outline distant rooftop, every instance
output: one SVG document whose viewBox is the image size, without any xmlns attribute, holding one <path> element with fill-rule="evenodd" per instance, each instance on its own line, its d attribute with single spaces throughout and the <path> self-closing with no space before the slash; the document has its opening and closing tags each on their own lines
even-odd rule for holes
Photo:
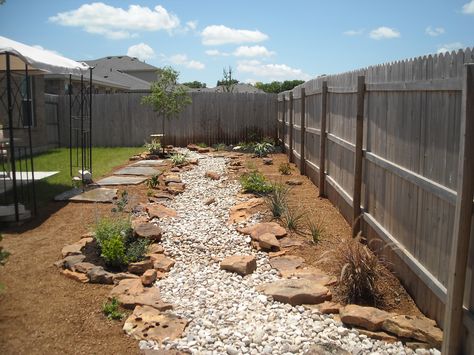
<svg viewBox="0 0 474 355">
<path fill-rule="evenodd" d="M 121 56 L 109 56 L 93 60 L 86 60 L 85 62 L 91 66 L 105 67 L 109 68 L 113 68 L 123 72 L 134 71 L 155 71 L 159 69 L 154 66 L 141 61 L 139 59 L 125 55 Z"/>
</svg>

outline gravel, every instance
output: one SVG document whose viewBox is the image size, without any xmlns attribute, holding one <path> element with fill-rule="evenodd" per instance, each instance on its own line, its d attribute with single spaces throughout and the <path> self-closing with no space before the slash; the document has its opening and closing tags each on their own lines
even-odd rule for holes
<svg viewBox="0 0 474 355">
<path fill-rule="evenodd" d="M 334 344 L 354 354 L 438 354 L 438 350 L 422 351 L 405 348 L 400 342 L 392 344 L 370 339 L 354 330 L 344 327 L 342 323 L 334 320 L 332 315 L 324 315 L 300 306 L 295 307 L 277 302 L 255 290 L 255 286 L 280 279 L 277 273 L 269 264 L 267 253 L 254 251 L 250 245 L 250 237 L 242 235 L 236 231 L 237 225 L 227 225 L 229 208 L 239 201 L 240 184 L 226 178 L 226 159 L 202 155 L 184 150 L 190 158 L 199 158 L 199 165 L 192 170 L 180 174 L 187 190 L 166 204 L 177 211 L 180 218 L 160 221 L 163 232 L 163 243 L 166 253 L 177 261 L 166 278 L 157 282 L 163 300 L 174 305 L 173 312 L 189 320 L 189 324 L 181 338 L 174 340 L 165 340 L 161 348 L 188 351 L 194 354 L 302 354 L 314 344 Z M 244 277 L 219 269 L 219 260 L 234 254 L 255 255 L 257 259 L 257 270 L 252 274 Z M 205 172 L 210 170 L 224 175 L 218 182 L 204 177 Z M 159 349 L 160 345 L 150 341 L 140 341 L 141 349 Z M 250 219 L 249 224 L 257 223 L 261 217 L 257 214 Z M 206 206 L 204 202 L 213 196 L 217 202 Z"/>
</svg>

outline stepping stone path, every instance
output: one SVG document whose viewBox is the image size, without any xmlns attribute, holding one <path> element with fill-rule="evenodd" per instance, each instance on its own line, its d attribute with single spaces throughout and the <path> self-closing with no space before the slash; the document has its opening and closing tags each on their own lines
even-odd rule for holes
<svg viewBox="0 0 474 355">
<path fill-rule="evenodd" d="M 151 349 L 188 352 L 195 354 L 320 354 L 328 353 L 349 354 L 414 354 L 413 350 L 403 347 L 400 342 L 391 344 L 361 336 L 356 329 L 349 329 L 329 315 L 295 304 L 328 300 L 331 294 L 325 285 L 332 280 L 323 278 L 321 272 L 304 264 L 303 260 L 297 257 L 287 257 L 281 253 L 270 260 L 269 253 L 252 249 L 251 242 L 259 241 L 259 237 L 269 232 L 278 240 L 286 236 L 286 230 L 276 223 L 260 223 L 260 214 L 250 215 L 246 221 L 228 224 L 230 208 L 238 204 L 237 196 L 242 188 L 237 181 L 229 180 L 226 174 L 226 164 L 229 158 L 214 157 L 178 149 L 200 163 L 191 170 L 181 172 L 180 176 L 187 188 L 172 200 L 163 202 L 167 207 L 175 210 L 180 218 L 166 218 L 158 221 L 162 232 L 162 244 L 166 253 L 176 261 L 166 278 L 157 281 L 155 285 L 163 302 L 173 304 L 173 314 L 190 321 L 181 336 L 160 341 L 142 340 L 139 346 L 144 350 Z M 253 256 L 256 262 L 256 270 L 244 276 L 221 269 L 221 261 L 238 255 Z M 133 314 L 126 323 L 125 329 L 144 329 L 141 324 L 133 323 Z M 208 170 L 219 174 L 220 180 L 213 180 L 204 176 Z M 292 279 L 281 279 L 280 273 L 289 275 Z M 279 299 L 287 303 L 277 302 L 275 298 Z M 315 282 L 309 275 L 320 281 Z M 271 262 L 280 269 L 273 268 Z"/>
<path fill-rule="evenodd" d="M 96 182 L 97 185 L 102 186 L 107 186 L 112 185 L 110 186 L 119 185 L 137 185 L 143 182 L 147 179 L 146 177 L 130 176 L 110 176 L 102 179 Z"/>
<path fill-rule="evenodd" d="M 114 175 L 128 175 L 143 176 L 147 176 L 160 175 L 162 171 L 152 168 L 154 167 L 140 166 L 130 166 L 123 168 L 114 172 Z"/>
<path fill-rule="evenodd" d="M 163 160 L 141 160 L 129 165 L 132 167 L 155 167 L 166 166 L 166 162 Z"/>
</svg>

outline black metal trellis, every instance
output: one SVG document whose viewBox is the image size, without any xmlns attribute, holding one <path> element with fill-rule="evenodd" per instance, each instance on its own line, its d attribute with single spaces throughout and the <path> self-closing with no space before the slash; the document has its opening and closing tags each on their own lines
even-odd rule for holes
<svg viewBox="0 0 474 355">
<path fill-rule="evenodd" d="M 0 136 L 0 222 L 20 221 L 35 215 L 37 211 L 34 175 L 33 149 L 32 145 L 31 128 L 33 124 L 33 101 L 31 95 L 30 76 L 27 63 L 22 71 L 12 70 L 11 65 L 11 58 L 16 55 L 5 51 L 5 70 L 0 71 L 0 121 L 1 125 Z"/>
<path fill-rule="evenodd" d="M 84 75 L 81 74 L 79 87 L 74 87 L 72 80 L 72 75 L 69 76 L 69 84 L 68 88 L 69 100 L 69 128 L 70 126 L 69 139 L 70 173 L 72 177 L 78 172 L 83 184 L 87 182 L 86 171 L 92 174 L 92 95 L 93 91 L 92 78 L 92 67 L 89 70 L 89 81 L 84 81 Z M 78 168 L 77 172 L 73 171 Z"/>
</svg>

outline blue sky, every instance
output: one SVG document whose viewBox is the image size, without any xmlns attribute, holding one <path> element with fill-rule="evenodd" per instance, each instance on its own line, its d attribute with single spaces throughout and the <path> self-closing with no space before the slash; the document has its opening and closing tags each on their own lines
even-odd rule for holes
<svg viewBox="0 0 474 355">
<path fill-rule="evenodd" d="M 429 1 L 425 0 L 371 1 L 367 0 L 349 1 L 306 1 L 248 0 L 230 1 L 221 0 L 197 1 L 186 0 L 164 1 L 105 1 L 100 2 L 68 0 L 56 1 L 7 0 L 0 8 L 0 35 L 31 45 L 37 45 L 77 60 L 98 58 L 110 55 L 130 54 L 157 66 L 171 65 L 181 73 L 181 81 L 200 80 L 213 87 L 222 76 L 223 67 L 231 66 L 236 79 L 247 82 L 313 78 L 318 75 L 336 73 L 376 64 L 474 45 L 474 0 Z"/>
</svg>

